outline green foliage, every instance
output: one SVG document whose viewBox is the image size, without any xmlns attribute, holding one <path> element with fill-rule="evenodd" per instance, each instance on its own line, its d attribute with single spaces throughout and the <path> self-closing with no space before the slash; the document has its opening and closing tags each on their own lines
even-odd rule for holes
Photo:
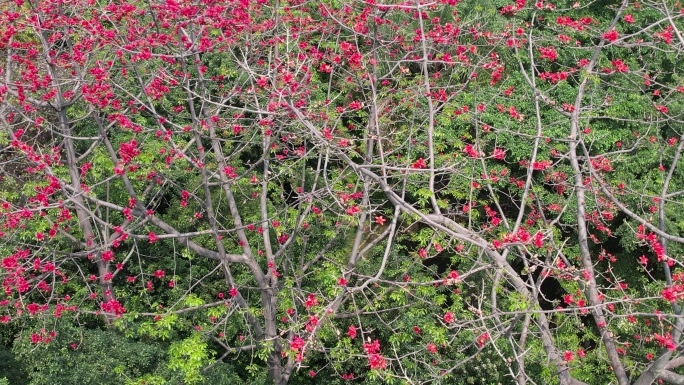
<svg viewBox="0 0 684 385">
<path fill-rule="evenodd" d="M 13 351 L 28 376 L 28 381 L 24 382 L 30 385 L 47 384 L 81 384 L 85 383 L 118 384 L 135 381 L 146 376 L 152 376 L 156 372 L 158 377 L 166 375 L 164 364 L 167 353 L 161 345 L 147 341 L 131 340 L 112 330 L 85 329 L 72 326 L 68 321 L 59 321 L 55 326 L 56 338 L 47 344 L 35 345 L 31 343 L 31 332 L 24 332 L 14 344 Z"/>
<path fill-rule="evenodd" d="M 168 366 L 172 370 L 181 372 L 185 383 L 192 384 L 202 383 L 205 379 L 201 371 L 210 361 L 206 342 L 203 341 L 202 335 L 194 332 L 190 337 L 180 341 L 176 341 L 171 344 L 169 351 L 170 358 Z"/>
</svg>

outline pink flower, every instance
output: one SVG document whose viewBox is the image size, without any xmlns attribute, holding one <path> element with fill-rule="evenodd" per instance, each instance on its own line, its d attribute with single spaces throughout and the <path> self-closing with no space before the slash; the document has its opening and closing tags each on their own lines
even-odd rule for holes
<svg viewBox="0 0 684 385">
<path fill-rule="evenodd" d="M 444 316 L 444 321 L 448 323 L 451 323 L 455 321 L 455 318 L 453 312 L 446 312 Z"/>
<path fill-rule="evenodd" d="M 229 295 L 232 297 L 236 297 L 238 294 L 238 290 L 234 287 L 229 290 Z"/>
<path fill-rule="evenodd" d="M 351 325 L 348 330 L 347 334 L 351 339 L 355 339 L 355 338 L 357 334 L 357 330 L 355 326 Z"/>
</svg>

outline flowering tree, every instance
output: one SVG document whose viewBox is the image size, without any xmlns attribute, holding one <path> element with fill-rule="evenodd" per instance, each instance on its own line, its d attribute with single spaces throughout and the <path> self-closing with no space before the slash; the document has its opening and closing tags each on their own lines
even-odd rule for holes
<svg viewBox="0 0 684 385">
<path fill-rule="evenodd" d="M 680 345 L 682 326 L 681 190 L 684 181 L 677 167 L 683 147 L 681 127 L 683 83 L 677 61 L 684 44 L 679 6 L 670 2 L 518 2 L 484 5 L 474 0 L 425 2 L 255 1 L 16 1 L 3 5 L 0 159 L 4 172 L 0 183 L 3 296 L 1 322 L 24 325 L 14 350 L 41 369 L 40 352 L 66 348 L 74 356 L 97 346 L 77 332 L 102 323 L 128 340 L 122 349 L 137 349 L 136 340 L 154 341 L 167 352 L 156 368 L 136 369 L 121 363 L 128 383 L 200 382 L 217 373 L 282 384 L 315 376 L 337 381 L 363 378 L 367 382 L 425 383 L 458 377 L 477 384 L 485 367 L 490 381 L 526 383 L 684 383 Z"/>
</svg>

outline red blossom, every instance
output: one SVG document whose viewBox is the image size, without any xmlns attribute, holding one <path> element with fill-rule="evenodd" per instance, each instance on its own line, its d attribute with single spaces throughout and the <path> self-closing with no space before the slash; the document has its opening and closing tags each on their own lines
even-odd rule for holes
<svg viewBox="0 0 684 385">
<path fill-rule="evenodd" d="M 119 317 L 124 314 L 126 310 L 117 300 L 113 299 L 109 300 L 111 301 L 101 303 L 101 309 L 107 313 L 112 313 Z"/>
<path fill-rule="evenodd" d="M 491 336 L 487 333 L 482 333 L 477 339 L 477 341 L 476 341 L 479 347 L 483 347 L 487 340 L 488 341 L 490 337 Z"/>
<path fill-rule="evenodd" d="M 573 360 L 574 359 L 574 355 L 572 351 L 565 351 L 564 356 L 564 360 L 567 362 L 569 362 Z"/>
<path fill-rule="evenodd" d="M 618 59 L 611 61 L 611 63 L 615 71 L 615 72 L 622 73 L 628 72 L 629 70 L 628 66 Z"/>
<path fill-rule="evenodd" d="M 602 38 L 611 41 L 609 42 L 613 42 L 615 41 L 619 38 L 619 34 L 617 31 L 613 30 L 607 32 L 602 35 Z"/>
<path fill-rule="evenodd" d="M 387 365 L 387 363 L 385 359 L 382 355 L 378 354 L 370 354 L 369 357 L 369 365 L 371 369 L 386 369 Z"/>
<path fill-rule="evenodd" d="M 306 301 L 305 302 L 305 307 L 308 309 L 319 304 L 318 300 L 317 299 L 314 294 L 309 294 Z"/>
<path fill-rule="evenodd" d="M 493 159 L 502 160 L 505 158 L 506 154 L 505 150 L 499 148 L 495 148 L 492 154 Z"/>
<path fill-rule="evenodd" d="M 413 163 L 412 168 L 427 168 L 427 164 L 425 162 L 423 158 L 419 158 L 416 162 Z"/>
<path fill-rule="evenodd" d="M 448 278 L 457 282 L 460 280 L 460 277 L 457 271 L 453 270 L 448 274 Z"/>
<path fill-rule="evenodd" d="M 554 47 L 549 47 L 543 48 L 545 47 L 541 47 L 537 49 L 541 54 L 541 59 L 547 59 L 551 61 L 555 61 L 557 58 L 557 53 Z"/>
<path fill-rule="evenodd" d="M 159 239 L 154 232 L 149 232 L 148 235 L 148 239 L 150 244 L 151 244 L 155 242 Z"/>
<path fill-rule="evenodd" d="M 290 349 L 294 351 L 298 351 L 299 350 L 305 346 L 305 341 L 299 336 L 294 336 L 290 344 Z"/>
</svg>

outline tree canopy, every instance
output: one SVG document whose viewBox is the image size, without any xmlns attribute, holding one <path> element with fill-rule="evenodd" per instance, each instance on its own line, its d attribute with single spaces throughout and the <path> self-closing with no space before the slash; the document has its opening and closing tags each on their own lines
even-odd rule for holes
<svg viewBox="0 0 684 385">
<path fill-rule="evenodd" d="M 263 383 L 522 384 L 684 384 L 684 247 L 684 173 L 678 165 L 684 148 L 684 70 L 679 63 L 684 50 L 684 9 L 678 1 L 539 1 L 415 0 L 411 1 L 269 0 L 12 0 L 0 5 L 0 276 L 1 377 L 18 384 L 166 384 Z"/>
</svg>

